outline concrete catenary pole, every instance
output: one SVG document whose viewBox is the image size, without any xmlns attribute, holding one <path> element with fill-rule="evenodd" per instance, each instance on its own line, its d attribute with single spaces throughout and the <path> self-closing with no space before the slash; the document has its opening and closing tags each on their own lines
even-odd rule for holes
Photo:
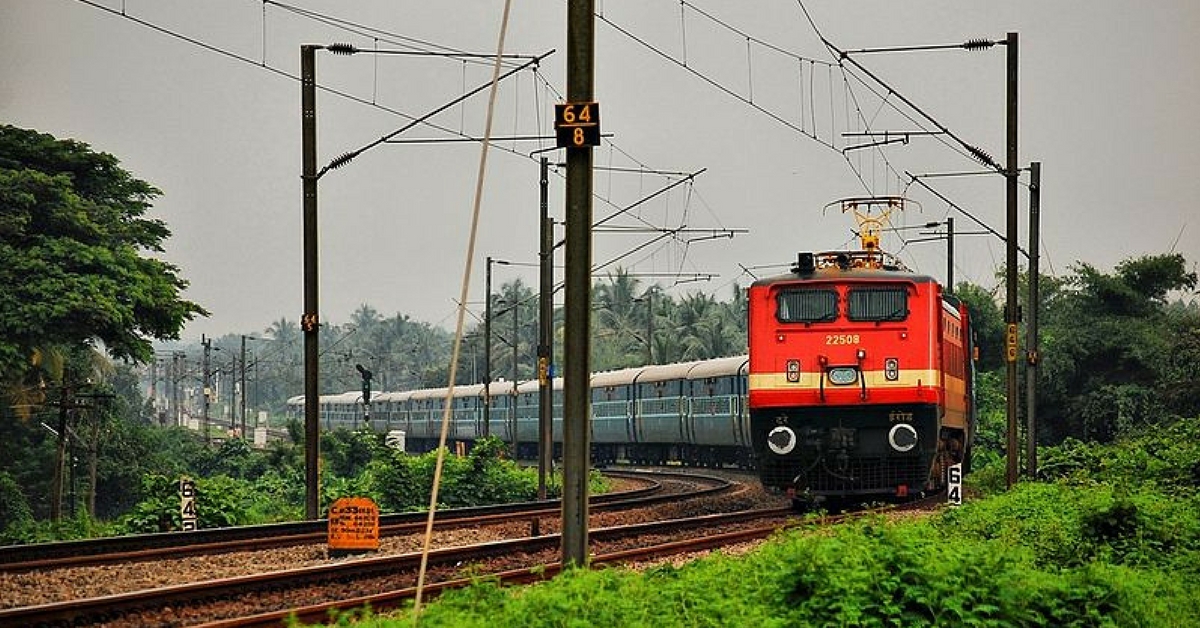
<svg viewBox="0 0 1200 628">
<path fill-rule="evenodd" d="M 1031 167 L 1029 245 L 1028 314 L 1026 333 L 1026 392 L 1027 446 L 1027 473 L 1032 480 L 1037 474 L 1036 376 L 1039 361 L 1038 320 L 1040 302 L 1039 279 L 1040 183 L 1041 162 L 1032 162 Z"/>
<path fill-rule="evenodd" d="M 206 444 L 211 443 L 210 424 L 210 402 L 211 380 L 210 366 L 211 354 L 211 340 L 202 334 L 202 346 L 203 350 L 202 359 L 202 418 L 203 422 L 202 427 Z"/>
<path fill-rule="evenodd" d="M 954 278 L 954 218 L 951 216 L 946 218 L 947 236 L 947 292 L 953 294 L 955 289 Z"/>
<path fill-rule="evenodd" d="M 242 438 L 248 440 L 247 430 L 246 413 L 247 408 L 246 399 L 246 344 L 247 336 L 243 335 L 241 337 L 239 364 L 240 364 L 239 381 L 240 424 Z"/>
<path fill-rule="evenodd" d="M 1010 488 L 1018 481 L 1018 440 L 1017 436 L 1018 408 L 1017 347 L 1019 316 L 1018 291 L 1018 229 L 1017 202 L 1019 169 L 1018 158 L 1018 33 L 1009 32 L 1006 39 L 1007 53 L 1007 106 L 1006 223 L 1006 364 L 1006 406 L 1007 428 L 1006 448 L 1007 452 L 1006 484 Z"/>
<path fill-rule="evenodd" d="M 519 441 L 517 431 L 517 411 L 519 375 L 519 307 L 520 301 L 515 290 L 513 302 L 511 307 L 513 319 L 512 342 L 513 351 L 512 360 L 512 392 L 510 408 L 508 415 L 512 438 L 512 455 L 514 460 L 518 459 Z"/>
<path fill-rule="evenodd" d="M 490 385 L 492 380 L 491 371 L 491 355 L 492 285 L 492 269 L 493 259 L 489 255 L 486 259 L 485 282 L 484 349 L 484 376 L 483 381 L 484 385 L 483 396 L 483 433 L 485 437 L 490 435 L 490 422 L 491 396 Z"/>
<path fill-rule="evenodd" d="M 588 563 L 588 477 L 590 466 L 590 414 L 589 381 L 590 374 L 591 246 L 593 155 L 591 146 L 567 147 L 565 285 L 566 312 L 564 348 L 564 470 L 562 506 L 562 563 L 583 566 Z M 594 78 L 594 0 L 567 0 L 567 102 L 572 103 L 593 102 Z"/>
<path fill-rule="evenodd" d="M 538 500 L 547 500 L 547 482 L 553 445 L 552 428 L 553 382 L 550 371 L 552 360 L 553 320 L 553 223 L 549 216 L 548 199 L 548 159 L 544 157 L 540 159 L 540 264 L 538 365 L 539 395 L 538 480 Z"/>
<path fill-rule="evenodd" d="M 318 250 L 317 155 L 315 51 L 322 46 L 302 45 L 301 51 L 303 220 L 304 313 L 300 324 L 304 335 L 304 355 L 305 373 L 304 382 L 306 519 L 313 520 L 320 518 L 319 494 L 319 329 Z"/>
</svg>

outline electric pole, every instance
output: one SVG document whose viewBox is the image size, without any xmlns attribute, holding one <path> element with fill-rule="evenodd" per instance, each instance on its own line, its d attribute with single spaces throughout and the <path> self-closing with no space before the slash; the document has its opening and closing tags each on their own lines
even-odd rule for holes
<svg viewBox="0 0 1200 628">
<path fill-rule="evenodd" d="M 1036 381 L 1037 368 L 1040 360 L 1038 337 L 1038 317 L 1040 304 L 1039 281 L 1040 168 L 1041 162 L 1032 162 L 1031 167 L 1029 249 L 1028 321 L 1026 331 L 1026 367 L 1027 471 L 1029 479 L 1036 479 L 1037 470 Z"/>
<path fill-rule="evenodd" d="M 592 146 L 576 142 L 567 146 L 566 201 L 566 256 L 565 265 L 566 311 L 564 387 L 564 469 L 562 507 L 562 563 L 586 566 L 588 559 L 588 477 L 590 466 L 590 341 L 592 248 L 591 243 L 593 164 Z M 594 100 L 594 0 L 567 0 L 567 106 L 586 105 Z M 570 133 L 583 136 L 587 131 L 577 126 Z"/>
<path fill-rule="evenodd" d="M 303 223 L 304 310 L 301 320 L 301 328 L 304 334 L 304 383 L 306 519 L 316 520 L 320 514 L 319 491 L 320 487 L 319 464 L 319 349 L 318 235 L 317 154 L 315 51 L 321 46 L 303 45 L 301 49 L 301 64 Z"/>
<path fill-rule="evenodd" d="M 490 436 L 491 382 L 491 330 L 492 308 L 492 257 L 488 255 L 486 259 L 485 282 L 484 349 L 484 376 L 483 381 L 484 385 L 483 396 L 483 437 Z"/>
<path fill-rule="evenodd" d="M 211 444 L 211 436 L 209 427 L 210 417 L 210 394 L 211 390 L 210 371 L 211 347 L 211 340 L 202 334 L 202 345 L 203 349 L 202 362 L 202 427 L 204 434 L 206 444 Z"/>
<path fill-rule="evenodd" d="M 1009 32 L 1006 39 L 1007 59 L 1007 160 L 1005 172 L 1007 188 L 1006 201 L 1006 342 L 1006 406 L 1007 428 L 1006 448 L 1007 452 L 1006 482 L 1009 489 L 1017 482 L 1018 474 L 1018 383 L 1017 379 L 1018 327 L 1020 316 L 1018 297 L 1018 230 L 1017 199 L 1019 178 L 1018 152 L 1018 33 Z"/>
<path fill-rule="evenodd" d="M 947 292 L 951 294 L 954 292 L 954 217 L 948 216 L 945 221 L 947 229 Z"/>
<path fill-rule="evenodd" d="M 549 471 L 553 445 L 552 426 L 553 382 L 550 370 L 552 361 L 553 318 L 553 222 L 549 216 L 548 203 L 548 158 L 542 157 L 540 161 L 540 268 L 538 365 L 537 372 L 539 383 L 538 491 L 538 498 L 541 502 L 547 499 L 547 476 Z M 534 535 L 539 532 L 535 526 Z M 534 526 L 539 520 L 534 518 Z"/>
</svg>

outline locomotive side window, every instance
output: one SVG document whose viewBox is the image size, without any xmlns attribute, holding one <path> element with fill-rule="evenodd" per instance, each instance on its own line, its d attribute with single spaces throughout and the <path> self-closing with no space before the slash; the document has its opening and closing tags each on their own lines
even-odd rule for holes
<svg viewBox="0 0 1200 628">
<path fill-rule="evenodd" d="M 777 320 L 782 323 L 803 323 L 828 322 L 836 320 L 838 312 L 838 296 L 836 290 L 826 289 L 781 290 L 776 297 L 777 306 L 776 313 Z"/>
<path fill-rule="evenodd" d="M 902 286 L 892 286 L 890 287 L 865 287 L 853 288 L 848 291 L 848 316 L 850 320 L 858 322 L 903 321 L 908 317 L 907 290 Z"/>
</svg>

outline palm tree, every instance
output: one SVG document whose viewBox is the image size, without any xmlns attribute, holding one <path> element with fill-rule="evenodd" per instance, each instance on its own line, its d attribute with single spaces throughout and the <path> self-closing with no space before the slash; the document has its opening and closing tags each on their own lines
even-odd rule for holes
<svg viewBox="0 0 1200 628">
<path fill-rule="evenodd" d="M 608 274 L 608 283 L 601 283 L 595 287 L 594 307 L 597 312 L 593 322 L 593 337 L 603 341 L 594 355 L 597 370 L 630 366 L 645 362 L 646 345 L 644 317 L 639 321 L 635 318 L 640 308 L 636 308 L 639 281 L 622 268 L 617 268 L 614 274 Z"/>
<path fill-rule="evenodd" d="M 373 329 L 383 318 L 376 309 L 366 304 L 362 304 L 352 313 L 350 324 L 359 330 L 360 334 L 370 335 Z"/>
<path fill-rule="evenodd" d="M 280 318 L 264 330 L 267 342 L 266 347 L 255 360 L 261 365 L 274 365 L 276 368 L 264 369 L 260 385 L 274 403 L 279 406 L 288 398 L 303 390 L 303 339 L 297 322 L 287 318 Z"/>
<path fill-rule="evenodd" d="M 57 346 L 35 346 L 30 353 L 26 368 L 20 372 L 11 374 L 0 387 L 9 407 L 18 418 L 24 421 L 30 418 L 32 409 L 44 403 L 47 386 L 54 382 L 61 382 L 66 359 L 64 348 Z"/>
</svg>

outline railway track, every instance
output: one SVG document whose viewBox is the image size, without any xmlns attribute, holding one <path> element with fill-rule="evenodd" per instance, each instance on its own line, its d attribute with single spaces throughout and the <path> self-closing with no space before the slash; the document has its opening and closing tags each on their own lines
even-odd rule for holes
<svg viewBox="0 0 1200 628">
<path fill-rule="evenodd" d="M 0 572 L 22 572 L 123 562 L 133 562 L 266 549 L 324 542 L 328 532 L 328 521 L 322 520 L 141 535 L 63 542 L 0 547 Z M 671 499 L 678 499 L 680 491 L 664 485 L 664 480 L 678 484 L 690 482 L 708 484 L 693 491 L 695 497 L 728 490 L 730 483 L 722 478 L 664 472 L 606 471 L 608 476 L 634 479 L 644 482 L 645 486 L 635 489 L 593 496 L 589 499 L 589 510 L 600 512 L 645 506 Z M 440 510 L 434 525 L 441 529 L 499 523 L 557 514 L 562 506 L 559 500 Z M 385 537 L 423 531 L 427 517 L 427 513 L 403 513 L 380 516 L 380 536 Z"/>
<path fill-rule="evenodd" d="M 421 558 L 419 552 L 342 561 L 332 564 L 188 584 L 103 597 L 0 610 L 0 625 L 78 626 L 114 622 L 131 625 L 190 625 L 202 618 L 221 617 L 221 608 L 270 610 L 285 613 L 299 606 L 311 606 L 315 602 L 328 606 L 358 599 L 364 591 L 400 591 L 413 588 Z M 429 582 L 460 579 L 465 567 L 500 557 L 526 565 L 523 569 L 555 565 L 561 540 L 556 534 L 438 549 L 429 554 Z M 676 536 L 687 530 L 696 530 L 764 516 L 763 512 L 749 512 L 613 527 L 589 532 L 595 547 L 606 547 L 635 536 Z M 790 516 L 790 509 L 780 508 L 769 514 L 779 517 Z"/>
<path fill-rule="evenodd" d="M 376 611 L 399 607 L 414 596 L 420 553 L 407 553 L 234 578 L 220 579 L 111 596 L 0 610 L 0 625 L 72 626 L 101 624 L 170 626 L 203 624 L 211 626 L 276 626 L 292 613 L 304 621 L 326 621 L 330 609 L 349 610 L 369 605 Z M 795 513 L 787 507 L 692 517 L 596 529 L 589 533 L 594 564 L 630 562 L 670 554 L 690 552 L 765 537 L 795 520 Z M 427 594 L 469 583 L 475 575 L 489 574 L 506 582 L 519 583 L 552 577 L 562 569 L 557 561 L 560 538 L 555 534 L 445 548 L 430 553 L 427 580 Z M 850 515 L 826 518 L 831 523 Z M 382 592 L 364 596 L 363 591 Z"/>
</svg>

